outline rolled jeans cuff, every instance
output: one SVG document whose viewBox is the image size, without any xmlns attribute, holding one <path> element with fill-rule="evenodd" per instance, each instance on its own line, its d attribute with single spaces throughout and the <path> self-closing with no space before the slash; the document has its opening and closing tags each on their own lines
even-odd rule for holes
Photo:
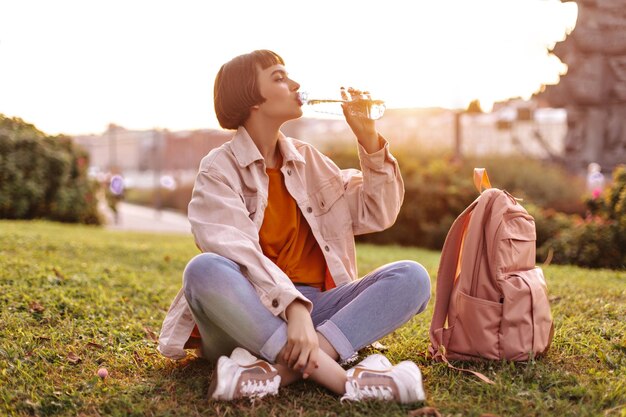
<svg viewBox="0 0 626 417">
<path fill-rule="evenodd" d="M 320 325 L 316 329 L 319 333 L 323 335 L 338 353 L 340 357 L 340 362 L 343 362 L 349 359 L 355 352 L 354 348 L 341 330 L 330 320 L 326 320 Z"/>
<path fill-rule="evenodd" d="M 276 358 L 279 352 L 280 352 L 287 342 L 287 328 L 286 324 L 282 324 L 278 328 L 270 337 L 261 348 L 259 352 L 261 356 L 267 360 L 272 363 L 276 363 Z"/>
</svg>

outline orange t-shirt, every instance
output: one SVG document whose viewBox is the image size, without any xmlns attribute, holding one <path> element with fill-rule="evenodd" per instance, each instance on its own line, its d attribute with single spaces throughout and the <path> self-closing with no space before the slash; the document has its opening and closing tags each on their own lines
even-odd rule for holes
<svg viewBox="0 0 626 417">
<path fill-rule="evenodd" d="M 263 253 L 285 272 L 294 283 L 313 286 L 324 291 L 336 287 L 319 246 L 307 222 L 293 198 L 287 191 L 282 174 L 279 169 L 266 168 L 269 177 L 268 204 L 265 211 L 263 224 L 259 232 L 260 238 L 260 243 Z M 201 340 L 198 328 L 196 324 L 184 348 L 197 348 L 201 346 Z"/>
<path fill-rule="evenodd" d="M 269 179 L 268 202 L 264 215 L 264 219 L 259 233 L 260 243 L 263 253 L 279 267 L 296 284 L 308 285 L 324 290 L 334 286 L 327 269 L 326 261 L 308 223 L 302 214 L 295 201 L 286 188 L 282 172 L 278 169 L 266 168 Z"/>
</svg>

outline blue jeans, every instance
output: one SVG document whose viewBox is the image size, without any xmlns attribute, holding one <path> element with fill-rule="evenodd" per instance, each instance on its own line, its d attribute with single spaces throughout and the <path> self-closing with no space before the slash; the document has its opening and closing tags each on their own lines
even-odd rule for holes
<svg viewBox="0 0 626 417">
<path fill-rule="evenodd" d="M 312 320 L 317 331 L 325 337 L 338 353 L 341 361 L 345 361 L 357 351 L 390 333 L 424 310 L 430 298 L 430 278 L 424 267 L 414 261 L 399 261 L 381 267 L 358 280 L 324 292 L 309 286 L 297 285 L 297 289 L 313 303 Z M 238 264 L 228 259 L 212 253 L 204 253 L 192 258 L 184 272 L 184 293 L 202 337 L 203 357 L 213 361 L 223 355 L 229 355 L 235 347 L 242 347 L 274 364 L 277 355 L 287 342 L 287 326 L 284 320 L 272 314 L 261 302 L 252 285 L 242 273 Z"/>
</svg>

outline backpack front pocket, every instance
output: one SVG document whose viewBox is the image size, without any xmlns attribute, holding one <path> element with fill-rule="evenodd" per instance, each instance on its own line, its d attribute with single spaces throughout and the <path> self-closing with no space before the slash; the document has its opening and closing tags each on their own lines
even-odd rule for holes
<svg viewBox="0 0 626 417">
<path fill-rule="evenodd" d="M 517 271 L 531 269 L 535 266 L 536 258 L 536 238 L 535 223 L 531 216 L 519 212 L 505 215 L 502 228 L 499 230 L 497 242 L 499 244 L 495 253 L 496 273 L 508 274 L 512 271 Z"/>
<path fill-rule="evenodd" d="M 499 336 L 500 324 L 502 313 L 502 304 L 484 299 L 473 297 L 459 291 L 457 301 L 457 317 L 454 325 L 454 329 L 450 339 L 449 349 L 455 352 L 492 359 L 499 359 Z"/>
<path fill-rule="evenodd" d="M 545 281 L 541 268 L 534 268 L 529 270 L 512 272 L 505 277 L 501 282 L 503 297 L 503 309 L 500 344 L 502 357 L 511 360 L 527 360 L 531 356 L 543 353 L 549 347 L 552 323 Z"/>
</svg>

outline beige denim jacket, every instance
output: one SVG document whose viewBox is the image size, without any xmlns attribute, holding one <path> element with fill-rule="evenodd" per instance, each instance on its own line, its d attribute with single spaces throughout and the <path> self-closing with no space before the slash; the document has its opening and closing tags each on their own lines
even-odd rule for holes
<svg viewBox="0 0 626 417">
<path fill-rule="evenodd" d="M 308 144 L 280 134 L 278 145 L 283 158 L 282 171 L 287 189 L 301 210 L 322 250 L 334 282 L 338 286 L 357 279 L 357 270 L 354 235 L 384 230 L 394 223 L 404 198 L 404 186 L 396 159 L 391 155 L 387 141 L 379 135 L 382 149 L 369 155 L 359 143 L 358 148 L 362 171 L 351 169 L 341 170 L 327 157 Z M 203 251 L 218 254 L 236 262 L 253 285 L 262 302 L 273 314 L 286 320 L 285 309 L 295 299 L 303 300 L 311 311 L 312 304 L 297 291 L 288 276 L 261 252 L 258 232 L 261 227 L 268 198 L 268 178 L 264 159 L 245 129 L 240 127 L 231 141 L 211 151 L 201 162 L 188 210 L 188 216 L 197 246 Z M 181 288 L 171 305 L 162 326 L 158 350 L 164 355 L 173 359 L 180 359 L 186 356 L 184 348 L 195 324 Z"/>
</svg>

